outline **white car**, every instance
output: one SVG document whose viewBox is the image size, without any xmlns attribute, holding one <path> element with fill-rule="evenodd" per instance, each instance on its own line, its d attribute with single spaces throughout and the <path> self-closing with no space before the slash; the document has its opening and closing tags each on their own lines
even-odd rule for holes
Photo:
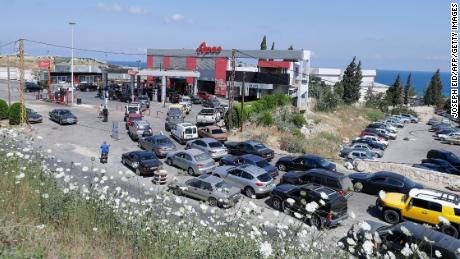
<svg viewBox="0 0 460 259">
<path fill-rule="evenodd" d="M 389 142 L 388 144 L 388 141 L 384 140 L 380 140 L 379 138 L 375 136 L 366 135 L 361 138 L 364 138 L 371 139 L 375 141 L 385 145 L 386 146 L 388 146 Z"/>
<path fill-rule="evenodd" d="M 175 125 L 174 125 L 172 129 L 171 130 L 171 136 L 177 140 L 180 144 L 184 144 L 188 141 L 190 140 L 197 139 L 198 137 L 197 129 L 196 125 L 189 123 L 179 123 Z"/>
<path fill-rule="evenodd" d="M 460 136 L 460 132 L 451 132 L 453 133 L 445 134 L 439 134 L 438 137 L 441 141 L 444 141 L 448 139 L 449 138 L 459 138 Z"/>
</svg>

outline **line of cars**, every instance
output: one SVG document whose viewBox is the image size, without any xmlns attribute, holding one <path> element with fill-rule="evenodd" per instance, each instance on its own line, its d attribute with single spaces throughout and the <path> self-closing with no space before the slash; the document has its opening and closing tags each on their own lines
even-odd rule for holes
<svg viewBox="0 0 460 259">
<path fill-rule="evenodd" d="M 371 123 L 361 133 L 359 137 L 355 139 L 348 145 L 342 147 L 339 155 L 349 160 L 361 159 L 362 160 L 371 160 L 377 158 L 381 158 L 389 144 L 389 140 L 396 140 L 398 129 L 409 123 L 418 123 L 418 118 L 409 114 L 401 114 L 399 115 L 394 115 L 386 117 L 384 120 Z"/>
<path fill-rule="evenodd" d="M 431 118 L 428 122 L 427 124 L 431 126 L 430 132 L 431 130 L 433 133 L 433 137 L 438 140 L 439 140 L 444 143 L 449 144 L 454 144 L 459 145 L 460 143 L 460 129 L 451 123 L 451 122 L 448 118 L 444 118 L 440 120 L 436 118 Z"/>
<path fill-rule="evenodd" d="M 423 159 L 420 164 L 415 164 L 412 166 L 419 168 L 450 174 L 460 175 L 460 159 L 457 155 L 452 152 L 445 150 L 431 149 L 427 154 L 427 158 Z"/>
</svg>

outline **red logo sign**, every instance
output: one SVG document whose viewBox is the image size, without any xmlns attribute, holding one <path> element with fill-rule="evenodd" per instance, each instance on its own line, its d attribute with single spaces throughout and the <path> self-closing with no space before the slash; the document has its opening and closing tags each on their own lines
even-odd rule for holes
<svg viewBox="0 0 460 259">
<path fill-rule="evenodd" d="M 136 70 L 128 70 L 128 74 L 131 76 L 134 76 L 140 72 Z"/>
<path fill-rule="evenodd" d="M 222 49 L 220 46 L 216 47 L 216 46 L 211 47 L 207 46 L 206 42 L 202 42 L 196 50 L 197 53 L 200 54 L 211 54 L 209 53 L 215 54 L 220 53 Z"/>
<path fill-rule="evenodd" d="M 37 60 L 37 65 L 41 68 L 46 68 L 50 67 L 51 63 L 50 60 L 44 59 L 40 60 Z"/>
</svg>

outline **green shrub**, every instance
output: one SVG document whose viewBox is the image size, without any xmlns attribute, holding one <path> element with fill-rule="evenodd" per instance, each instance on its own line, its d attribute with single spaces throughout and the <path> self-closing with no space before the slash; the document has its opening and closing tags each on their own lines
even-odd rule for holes
<svg viewBox="0 0 460 259">
<path fill-rule="evenodd" d="M 8 110 L 9 108 L 7 102 L 2 99 L 0 99 L 0 120 L 8 118 Z"/>
<path fill-rule="evenodd" d="M 261 125 L 269 126 L 273 125 L 273 119 L 272 114 L 269 110 L 262 112 L 262 113 L 258 118 L 258 124 L 263 124 Z"/>
<path fill-rule="evenodd" d="M 21 118 L 21 110 L 23 107 L 21 103 L 15 103 L 11 105 L 8 111 L 9 124 L 12 125 L 19 125 L 22 123 Z M 25 110 L 25 107 L 24 108 Z"/>
<path fill-rule="evenodd" d="M 305 147 L 305 139 L 302 134 L 300 136 L 296 134 L 292 135 L 288 136 L 289 135 L 283 136 L 280 140 L 280 149 L 292 153 L 304 153 Z"/>
<path fill-rule="evenodd" d="M 304 125 L 306 124 L 306 120 L 304 116 L 303 115 L 303 114 L 297 112 L 293 114 L 292 121 L 296 126 L 300 128 Z"/>
<path fill-rule="evenodd" d="M 366 116 L 368 120 L 373 121 L 378 121 L 384 119 L 385 115 L 384 113 L 379 110 L 374 109 L 370 108 L 363 108 L 363 111 Z"/>
</svg>

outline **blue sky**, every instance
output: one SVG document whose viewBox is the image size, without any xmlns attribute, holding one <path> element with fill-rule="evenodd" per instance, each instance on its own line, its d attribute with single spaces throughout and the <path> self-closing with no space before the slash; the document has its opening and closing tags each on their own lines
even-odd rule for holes
<svg viewBox="0 0 460 259">
<path fill-rule="evenodd" d="M 263 36 L 267 34 L 268 46 L 274 41 L 277 49 L 287 49 L 291 44 L 297 47 L 313 51 L 312 67 L 345 67 L 355 55 L 362 61 L 365 68 L 433 71 L 439 67 L 443 72 L 449 70 L 449 43 L 450 1 L 395 1 L 314 1 L 276 0 L 252 1 L 248 0 L 218 1 L 199 0 L 191 1 L 170 0 L 166 1 L 148 0 L 115 1 L 105 0 L 97 1 L 81 0 L 77 1 L 51 0 L 46 1 L 32 0 L 0 0 L 0 44 L 23 37 L 29 39 L 65 45 L 70 45 L 69 21 L 75 21 L 75 47 L 142 53 L 148 48 L 196 48 L 202 40 L 211 45 L 220 45 L 225 49 L 257 49 Z M 69 55 L 70 51 L 27 43 L 26 52 L 33 55 Z M 146 60 L 143 56 L 138 57 L 96 54 L 76 51 L 76 56 L 88 56 L 111 60 Z M 1 48 L 2 53 L 11 52 L 11 47 Z"/>
</svg>

